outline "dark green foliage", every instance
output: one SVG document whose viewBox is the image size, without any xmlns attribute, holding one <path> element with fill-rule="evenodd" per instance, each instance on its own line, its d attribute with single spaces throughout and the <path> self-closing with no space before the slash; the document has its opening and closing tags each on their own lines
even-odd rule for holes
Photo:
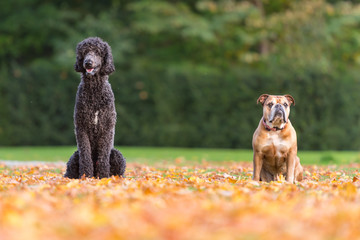
<svg viewBox="0 0 360 240">
<path fill-rule="evenodd" d="M 117 71 L 109 77 L 115 94 L 118 116 L 115 143 L 122 145 L 245 148 L 251 148 L 251 137 L 262 115 L 261 105 L 256 105 L 256 98 L 263 93 L 293 95 L 296 101 L 291 113 L 291 119 L 297 131 L 300 149 L 359 149 L 360 145 L 360 79 L 360 14 L 358 1 L 291 1 L 283 0 L 261 1 L 147 0 L 75 1 L 13 0 L 0 3 L 0 102 L 0 145 L 56 145 L 75 144 L 72 118 L 76 89 L 81 77 L 73 70 L 76 43 L 90 36 L 99 36 L 111 45 Z"/>
</svg>

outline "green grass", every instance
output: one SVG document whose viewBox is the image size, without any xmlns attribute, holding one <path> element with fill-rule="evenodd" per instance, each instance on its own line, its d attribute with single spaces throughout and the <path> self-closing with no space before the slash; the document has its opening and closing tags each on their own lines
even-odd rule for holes
<svg viewBox="0 0 360 240">
<path fill-rule="evenodd" d="M 243 161 L 252 162 L 252 150 L 232 149 L 207 149 L 185 148 L 171 148 L 149 147 L 117 147 L 123 154 L 129 162 L 152 163 L 166 161 L 171 162 L 178 158 L 186 161 L 195 162 L 201 162 L 202 160 L 220 162 L 225 161 Z M 0 147 L 0 160 L 36 161 L 67 161 L 71 154 L 75 151 L 76 147 Z M 360 151 L 300 151 L 299 154 L 302 164 L 317 164 L 321 165 L 332 164 L 345 164 L 357 162 L 360 162 Z"/>
</svg>

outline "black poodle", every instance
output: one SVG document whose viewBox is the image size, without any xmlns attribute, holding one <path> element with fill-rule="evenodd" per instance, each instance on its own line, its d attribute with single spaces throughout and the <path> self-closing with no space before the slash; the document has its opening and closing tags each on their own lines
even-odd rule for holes
<svg viewBox="0 0 360 240">
<path fill-rule="evenodd" d="M 116 119 L 116 115 L 114 99 L 114 95 L 108 80 L 108 75 L 115 71 L 111 49 L 109 45 L 101 39 L 97 37 L 92 37 L 84 40 L 78 44 L 76 49 L 77 59 L 74 70 L 81 73 L 81 81 L 78 87 L 76 98 L 74 113 L 74 117 L 75 131 L 78 149 L 69 159 L 64 177 L 72 178 L 91 177 L 104 178 L 114 175 L 123 176 L 126 168 L 126 161 L 120 152 L 114 148 L 114 138 Z"/>
</svg>

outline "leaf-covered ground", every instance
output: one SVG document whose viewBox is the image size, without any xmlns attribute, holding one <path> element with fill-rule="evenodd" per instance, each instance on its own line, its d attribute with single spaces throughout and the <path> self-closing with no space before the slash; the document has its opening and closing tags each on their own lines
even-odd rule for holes
<svg viewBox="0 0 360 240">
<path fill-rule="evenodd" d="M 65 165 L 11 166 L 0 165 L 0 239 L 189 239 L 360 239 L 360 180 L 359 165 L 343 167 L 306 167 L 305 181 L 295 184 L 289 184 L 283 181 L 267 183 L 259 183 L 251 180 L 252 170 L 250 163 L 213 165 L 208 163 L 190 166 L 166 164 L 152 166 L 129 164 L 125 178 L 93 179 L 71 180 L 62 177 Z"/>
</svg>

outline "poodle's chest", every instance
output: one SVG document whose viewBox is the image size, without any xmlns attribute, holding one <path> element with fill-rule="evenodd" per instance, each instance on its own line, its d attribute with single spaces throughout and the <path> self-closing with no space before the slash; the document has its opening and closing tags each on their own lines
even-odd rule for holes
<svg viewBox="0 0 360 240">
<path fill-rule="evenodd" d="M 82 86 L 84 87 L 80 87 L 77 96 L 77 101 L 76 101 L 81 108 L 88 109 L 88 111 L 92 111 L 96 112 L 100 109 L 106 108 L 110 106 L 114 105 L 114 96 L 112 91 L 110 87 L 108 86 L 104 86 L 100 88 L 94 88 L 88 87 Z"/>
<path fill-rule="evenodd" d="M 106 120 L 109 115 L 111 115 L 112 111 L 104 111 L 104 109 L 99 109 L 83 108 L 79 107 L 75 109 L 75 120 L 77 120 L 77 122 L 89 125 L 97 125 L 102 121 Z"/>
<path fill-rule="evenodd" d="M 78 93 L 75 108 L 75 124 L 78 126 L 83 126 L 87 128 L 97 126 L 101 126 L 105 124 L 107 125 L 113 123 L 112 118 L 114 118 L 114 114 L 116 116 L 115 108 L 114 99 L 112 92 L 102 92 L 80 91 L 86 89 L 81 89 Z"/>
<path fill-rule="evenodd" d="M 99 115 L 99 111 L 96 111 L 94 115 L 93 124 L 97 125 L 99 120 L 99 116 L 97 115 Z"/>
<path fill-rule="evenodd" d="M 102 132 L 112 128 L 115 126 L 116 120 L 116 112 L 114 108 L 98 109 L 91 109 L 87 107 L 83 109 L 79 108 L 75 109 L 74 120 L 75 127 L 79 129 L 83 129 L 92 133 Z"/>
</svg>

